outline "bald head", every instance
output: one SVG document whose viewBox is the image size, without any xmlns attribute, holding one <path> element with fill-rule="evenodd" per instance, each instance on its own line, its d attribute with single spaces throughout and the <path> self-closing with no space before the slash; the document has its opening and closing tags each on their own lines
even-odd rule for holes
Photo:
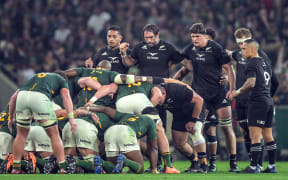
<svg viewBox="0 0 288 180">
<path fill-rule="evenodd" d="M 97 66 L 97 68 L 100 68 L 106 70 L 111 70 L 111 63 L 110 62 L 106 60 L 103 60 L 99 62 Z"/>
<path fill-rule="evenodd" d="M 256 57 L 258 56 L 259 44 L 256 40 L 252 39 L 249 39 L 245 41 L 243 45 L 242 52 L 243 59 L 244 57 L 245 59 L 248 58 Z"/>
</svg>

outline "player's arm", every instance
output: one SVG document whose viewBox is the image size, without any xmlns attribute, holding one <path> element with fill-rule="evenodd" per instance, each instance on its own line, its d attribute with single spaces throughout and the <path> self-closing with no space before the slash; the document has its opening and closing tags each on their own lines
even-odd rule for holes
<svg viewBox="0 0 288 180">
<path fill-rule="evenodd" d="M 60 91 L 60 93 L 63 103 L 64 106 L 67 111 L 70 124 L 71 124 L 71 129 L 74 134 L 76 133 L 77 129 L 77 124 L 75 123 L 73 109 L 73 105 L 69 91 L 67 88 L 61 88 Z"/>
<path fill-rule="evenodd" d="M 108 85 L 104 85 L 99 88 L 92 98 L 90 98 L 90 99 L 85 105 L 85 107 L 92 106 L 90 105 L 94 104 L 94 102 L 103 97 L 107 95 L 115 94 L 117 92 L 118 86 L 116 83 L 112 83 Z"/>
<path fill-rule="evenodd" d="M 189 72 L 185 67 L 182 67 L 181 69 L 177 71 L 173 77 L 173 79 L 176 79 L 181 81 Z"/>
<path fill-rule="evenodd" d="M 192 116 L 193 120 L 194 118 L 196 122 L 197 118 L 198 119 L 202 110 L 204 101 L 202 97 L 199 94 L 192 90 L 193 92 L 193 96 L 191 100 L 191 103 L 194 104 Z"/>
<path fill-rule="evenodd" d="M 130 67 L 134 65 L 135 65 L 136 61 L 135 59 L 128 55 L 127 56 L 127 52 L 129 45 L 128 43 L 124 42 L 125 43 L 121 43 L 119 49 L 120 47 L 121 58 L 122 56 L 122 61 L 123 65 L 127 66 L 125 67 Z"/>
<path fill-rule="evenodd" d="M 185 58 L 183 58 L 185 59 L 181 61 L 181 63 L 188 71 L 193 72 L 193 66 L 191 61 Z"/>
<path fill-rule="evenodd" d="M 101 84 L 99 83 L 100 82 L 90 77 L 83 77 L 78 80 L 78 85 L 82 88 L 89 87 L 95 90 L 98 90 L 101 86 Z"/>
<path fill-rule="evenodd" d="M 15 121 L 14 117 L 16 105 L 16 102 L 19 90 L 16 90 L 16 91 L 11 97 L 9 101 L 9 113 L 10 121 L 8 123 L 8 127 L 11 133 L 12 131 L 12 125 Z"/>
<path fill-rule="evenodd" d="M 228 97 L 231 92 L 235 89 L 235 73 L 231 64 L 232 63 L 228 63 L 221 66 L 226 70 L 228 76 L 229 86 L 229 90 L 226 97 Z"/>
<path fill-rule="evenodd" d="M 256 77 L 249 77 L 243 85 L 238 89 L 233 91 L 231 96 L 230 99 L 231 101 L 234 97 L 238 97 L 237 96 L 246 92 L 250 89 L 255 87 L 256 79 Z"/>
<path fill-rule="evenodd" d="M 75 77 L 76 75 L 77 77 L 77 71 L 74 69 L 68 69 L 70 70 L 62 71 L 55 71 L 55 73 L 57 73 L 64 77 L 71 78 Z"/>
<path fill-rule="evenodd" d="M 149 156 L 150 166 L 152 169 L 152 173 L 158 173 L 157 170 L 157 161 L 158 157 L 157 144 L 157 139 L 152 139 L 147 142 L 147 152 Z"/>
<path fill-rule="evenodd" d="M 94 103 L 91 107 L 87 107 L 87 110 L 89 110 L 93 112 L 97 112 L 106 114 L 108 116 L 112 119 L 115 117 L 116 111 L 116 110 L 110 107 L 98 105 L 94 105 Z"/>
<path fill-rule="evenodd" d="M 96 124 L 99 120 L 98 116 L 94 113 L 92 113 L 92 112 L 82 108 L 78 108 L 80 109 L 77 109 L 73 111 L 74 117 L 82 116 L 86 116 L 90 115 L 92 119 L 93 119 Z M 59 109 L 54 111 L 57 117 L 61 117 L 68 118 L 68 114 L 66 110 L 67 109 Z"/>
</svg>

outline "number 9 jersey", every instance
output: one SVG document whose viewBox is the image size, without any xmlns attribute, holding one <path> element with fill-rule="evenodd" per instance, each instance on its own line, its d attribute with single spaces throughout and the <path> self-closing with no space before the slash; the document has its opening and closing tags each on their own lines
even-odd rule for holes
<svg viewBox="0 0 288 180">
<path fill-rule="evenodd" d="M 256 79 L 255 85 L 253 89 L 251 90 L 250 95 L 250 100 L 253 101 L 257 101 L 262 100 L 267 98 L 271 98 L 270 88 L 271 86 L 271 80 L 272 72 L 271 65 L 262 58 L 258 57 L 254 57 L 256 58 L 247 59 L 248 62 L 246 71 L 245 72 L 247 78 L 255 77 Z"/>
</svg>

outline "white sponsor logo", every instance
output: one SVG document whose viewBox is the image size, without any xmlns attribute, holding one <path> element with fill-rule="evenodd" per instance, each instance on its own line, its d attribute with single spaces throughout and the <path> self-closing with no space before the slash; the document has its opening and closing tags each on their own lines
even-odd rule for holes
<svg viewBox="0 0 288 180">
<path fill-rule="evenodd" d="M 147 46 L 145 45 L 140 48 L 144 49 L 147 49 Z"/>
<path fill-rule="evenodd" d="M 229 102 L 225 99 L 223 99 L 222 104 L 228 103 Z"/>
<path fill-rule="evenodd" d="M 206 50 L 207 51 L 211 50 L 211 47 L 206 47 L 205 51 Z"/>
<path fill-rule="evenodd" d="M 100 55 L 105 56 L 107 55 L 107 52 L 104 52 Z"/>
<path fill-rule="evenodd" d="M 265 121 L 259 120 L 256 121 L 257 123 L 258 124 L 264 125 L 265 123 Z"/>
<path fill-rule="evenodd" d="M 109 62 L 114 63 L 119 63 L 119 61 L 118 57 L 107 57 L 111 59 L 111 61 Z"/>
<path fill-rule="evenodd" d="M 146 53 L 148 54 L 147 59 L 159 60 L 158 59 L 160 58 L 154 55 L 156 55 L 159 53 L 154 53 L 148 52 L 150 53 Z M 150 56 L 149 57 L 149 55 L 150 55 Z"/>
<path fill-rule="evenodd" d="M 196 60 L 202 61 L 206 61 L 205 60 L 204 54 L 198 54 L 200 53 L 196 54 Z"/>
<path fill-rule="evenodd" d="M 158 50 L 166 50 L 165 45 L 161 45 Z"/>
<path fill-rule="evenodd" d="M 158 54 L 159 53 L 147 53 L 150 54 L 152 56 L 154 56 Z"/>
<path fill-rule="evenodd" d="M 194 45 L 192 49 L 194 52 L 196 49 L 196 47 Z"/>
<path fill-rule="evenodd" d="M 167 99 L 167 104 L 169 104 L 173 103 L 173 100 L 170 98 Z"/>
</svg>

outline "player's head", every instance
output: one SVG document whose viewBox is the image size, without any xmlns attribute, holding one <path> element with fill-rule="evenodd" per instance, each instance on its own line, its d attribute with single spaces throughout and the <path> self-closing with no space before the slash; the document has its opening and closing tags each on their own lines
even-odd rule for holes
<svg viewBox="0 0 288 180">
<path fill-rule="evenodd" d="M 209 40 L 214 40 L 214 39 L 216 35 L 216 33 L 214 29 L 212 28 L 206 28 L 206 38 Z"/>
<path fill-rule="evenodd" d="M 259 44 L 256 40 L 252 39 L 249 39 L 245 41 L 244 42 L 242 50 L 242 57 L 246 59 L 247 58 L 256 57 L 258 54 Z"/>
<path fill-rule="evenodd" d="M 159 27 L 157 25 L 153 24 L 147 24 L 143 29 L 144 35 L 144 39 L 147 45 L 151 47 L 155 46 L 157 43 L 158 45 L 159 39 L 160 41 L 159 36 Z"/>
<path fill-rule="evenodd" d="M 196 23 L 192 25 L 189 30 L 190 30 L 190 33 L 192 41 L 194 45 L 194 46 L 199 47 L 205 47 L 207 43 L 208 40 L 206 36 L 207 36 L 206 30 L 203 24 L 201 23 Z"/>
<path fill-rule="evenodd" d="M 103 60 L 99 62 L 96 68 L 98 68 L 106 70 L 111 70 L 111 63 L 110 62 L 106 60 Z"/>
<path fill-rule="evenodd" d="M 122 35 L 121 31 L 120 26 L 115 25 L 111 25 L 108 29 L 107 34 L 107 41 L 108 45 L 110 48 L 114 48 L 119 46 L 122 39 Z"/>
<path fill-rule="evenodd" d="M 159 118 L 159 111 L 154 107 L 147 107 L 143 109 L 141 113 L 142 115 L 150 117 L 150 118 L 156 122 L 157 122 L 157 121 Z"/>
<path fill-rule="evenodd" d="M 245 40 L 253 38 L 252 37 L 252 35 L 249 29 L 245 28 L 239 28 L 235 31 L 234 36 L 235 38 L 237 43 L 242 50 L 242 47 Z"/>
</svg>

